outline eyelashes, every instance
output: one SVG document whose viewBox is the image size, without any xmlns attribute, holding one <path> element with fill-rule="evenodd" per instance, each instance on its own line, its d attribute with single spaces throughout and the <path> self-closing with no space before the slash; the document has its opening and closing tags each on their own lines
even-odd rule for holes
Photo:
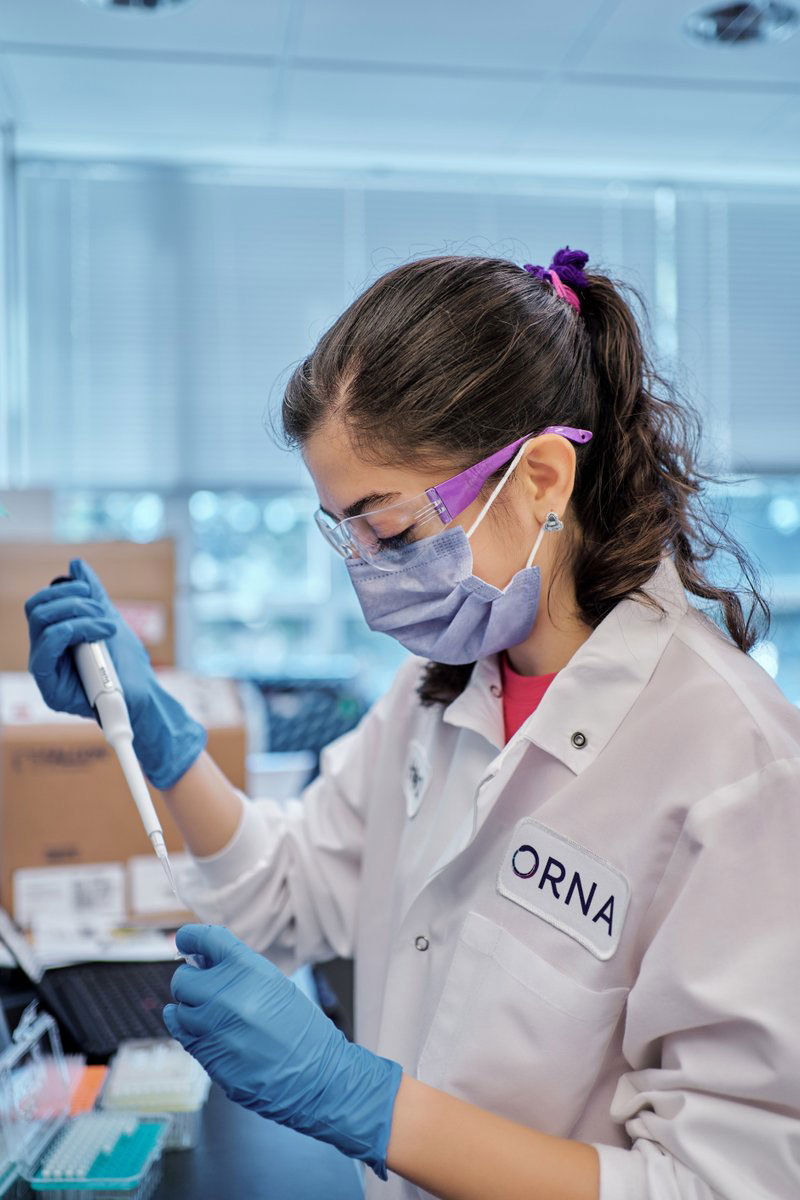
<svg viewBox="0 0 800 1200">
<path fill-rule="evenodd" d="M 414 529 L 414 525 L 410 525 L 403 531 L 390 537 L 376 539 L 378 543 L 382 548 L 389 549 L 395 549 L 408 544 L 409 536 Z"/>
</svg>

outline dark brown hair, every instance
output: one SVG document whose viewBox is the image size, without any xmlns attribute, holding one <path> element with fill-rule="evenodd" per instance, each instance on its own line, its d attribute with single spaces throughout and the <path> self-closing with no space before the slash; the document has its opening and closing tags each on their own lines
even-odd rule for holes
<svg viewBox="0 0 800 1200">
<path fill-rule="evenodd" d="M 343 313 L 294 372 L 285 391 L 282 413 L 287 440 L 300 445 L 335 410 L 361 452 L 381 462 L 427 465 L 443 461 L 468 466 L 524 434 L 558 423 L 593 430 L 592 442 L 576 448 L 577 470 L 570 506 L 576 531 L 569 544 L 569 560 L 580 618 L 593 629 L 623 597 L 649 598 L 641 591 L 666 550 L 672 554 L 682 583 L 690 593 L 718 609 L 733 642 L 747 652 L 770 617 L 751 559 L 703 504 L 702 490 L 712 479 L 696 466 L 701 427 L 697 414 L 654 369 L 622 286 L 603 274 L 587 274 L 588 286 L 580 289 L 580 315 L 550 286 L 507 260 L 474 256 L 438 256 L 404 264 L 379 278 Z M 474 666 L 428 665 L 420 690 L 422 703 L 447 703 L 462 691 Z M 746 583 L 737 591 L 714 582 L 704 567 L 719 548 L 733 555 Z M 646 313 L 636 289 L 626 288 Z"/>
</svg>

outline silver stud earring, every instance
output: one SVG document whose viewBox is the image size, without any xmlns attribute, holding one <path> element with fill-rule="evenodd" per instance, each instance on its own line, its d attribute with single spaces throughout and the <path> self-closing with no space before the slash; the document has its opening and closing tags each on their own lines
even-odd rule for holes
<svg viewBox="0 0 800 1200">
<path fill-rule="evenodd" d="M 551 511 L 547 513 L 543 528 L 545 532 L 560 532 L 564 527 L 563 523 L 555 512 Z"/>
</svg>

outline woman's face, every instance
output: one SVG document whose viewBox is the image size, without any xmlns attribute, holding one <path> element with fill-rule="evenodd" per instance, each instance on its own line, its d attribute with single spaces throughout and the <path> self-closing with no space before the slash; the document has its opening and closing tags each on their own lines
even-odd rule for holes
<svg viewBox="0 0 800 1200">
<path fill-rule="evenodd" d="M 548 510 L 564 516 L 574 480 L 575 452 L 568 441 L 555 435 L 544 435 L 531 442 L 531 450 L 523 458 L 470 540 L 475 575 L 502 590 L 525 564 Z M 303 448 L 303 456 L 315 484 L 321 507 L 337 520 L 351 514 L 354 506 L 365 512 L 411 499 L 462 470 L 465 463 L 443 461 L 430 470 L 399 466 L 378 466 L 361 458 L 342 423 L 330 419 L 310 436 Z M 425 529 L 426 535 L 459 524 L 467 530 L 483 508 L 491 489 L 486 490 L 448 526 L 438 524 Z M 547 537 L 537 553 L 537 562 L 546 570 L 550 548 Z M 389 528 L 378 531 L 382 537 L 402 531 Z"/>
</svg>

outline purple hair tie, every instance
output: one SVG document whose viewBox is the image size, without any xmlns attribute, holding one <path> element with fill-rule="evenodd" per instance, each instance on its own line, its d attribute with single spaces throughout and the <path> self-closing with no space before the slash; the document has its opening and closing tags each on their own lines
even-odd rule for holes
<svg viewBox="0 0 800 1200">
<path fill-rule="evenodd" d="M 567 301 L 580 314 L 580 301 L 573 288 L 588 288 L 588 280 L 583 270 L 588 260 L 588 254 L 581 250 L 572 250 L 567 246 L 555 252 L 553 260 L 548 268 L 528 263 L 523 265 L 524 270 L 540 279 L 551 283 L 558 295 Z"/>
</svg>

